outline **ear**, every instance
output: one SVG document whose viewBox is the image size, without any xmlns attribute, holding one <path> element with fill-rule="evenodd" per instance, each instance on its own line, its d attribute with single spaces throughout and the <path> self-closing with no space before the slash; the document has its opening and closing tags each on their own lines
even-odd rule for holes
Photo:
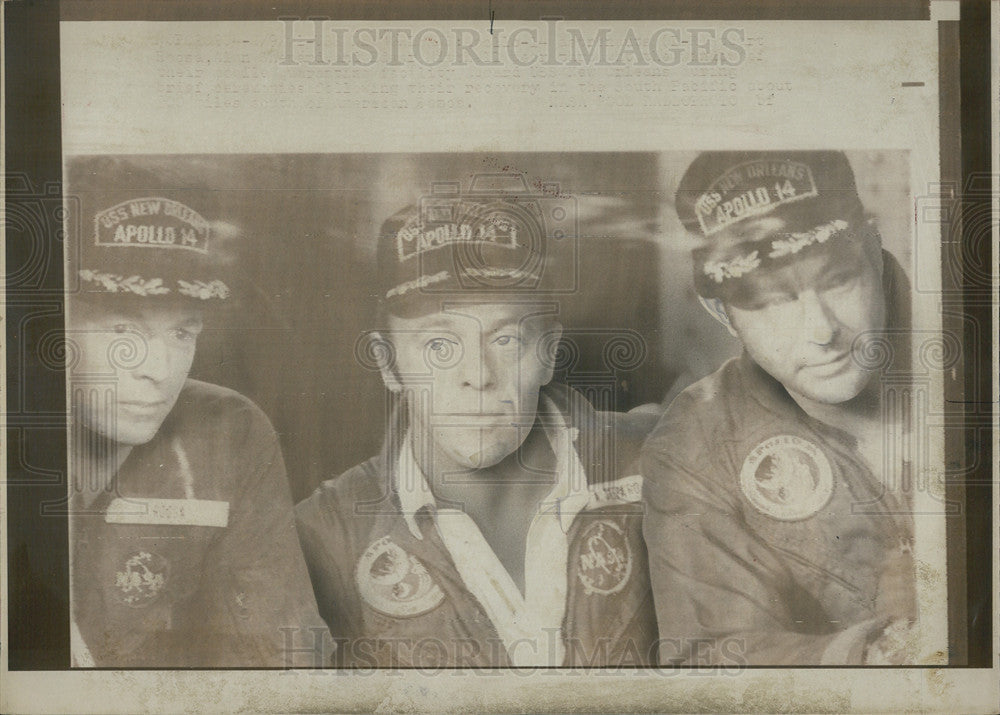
<svg viewBox="0 0 1000 715">
<path fill-rule="evenodd" d="M 391 341 L 380 331 L 374 331 L 369 334 L 370 345 L 369 350 L 375 358 L 383 381 L 387 389 L 395 393 L 402 393 L 403 386 L 395 370 L 395 349 Z"/>
<path fill-rule="evenodd" d="M 882 236 L 874 226 L 872 230 L 876 237 L 872 241 L 873 245 L 871 249 L 872 261 L 874 262 L 880 276 L 885 276 L 885 257 L 882 251 Z"/>
<path fill-rule="evenodd" d="M 884 257 L 882 249 L 882 239 L 880 233 L 873 222 L 869 222 L 869 227 L 871 234 L 867 246 L 867 251 L 876 269 L 879 276 L 884 276 Z"/>
<path fill-rule="evenodd" d="M 722 301 L 716 298 L 705 298 L 699 295 L 698 299 L 703 308 L 717 321 L 724 326 L 733 337 L 739 337 L 733 326 L 729 316 Z"/>
</svg>

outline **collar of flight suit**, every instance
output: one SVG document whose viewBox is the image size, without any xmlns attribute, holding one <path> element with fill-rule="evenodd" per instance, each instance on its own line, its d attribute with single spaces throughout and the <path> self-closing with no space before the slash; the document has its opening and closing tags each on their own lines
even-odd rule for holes
<svg viewBox="0 0 1000 715">
<path fill-rule="evenodd" d="M 516 666 L 560 666 L 565 656 L 562 632 L 567 590 L 568 531 L 577 514 L 593 500 L 575 445 L 579 430 L 567 426 L 563 416 L 549 397 L 542 395 L 540 421 L 556 456 L 556 483 L 544 499 L 529 528 L 525 549 L 525 587 L 522 593 L 483 536 L 475 522 L 461 510 L 438 507 L 431 489 L 414 456 L 409 431 L 402 442 L 394 478 L 403 516 L 414 538 L 423 539 L 414 514 L 428 507 L 442 541 L 449 552 L 465 586 L 483 607 L 504 643 L 511 663 Z"/>
<path fill-rule="evenodd" d="M 577 514 L 593 499 L 588 487 L 587 476 L 574 446 L 579 433 L 577 428 L 568 426 L 564 417 L 550 397 L 542 394 L 540 403 L 542 407 L 540 422 L 556 457 L 556 482 L 552 489 L 541 502 L 541 513 L 554 513 L 565 533 L 569 528 Z M 420 541 L 423 537 L 420 528 L 415 519 L 416 514 L 425 507 L 433 514 L 438 514 L 438 505 L 426 478 L 416 461 L 412 445 L 412 433 L 408 429 L 400 446 L 393 476 L 393 487 L 399 498 L 402 514 L 412 535 Z"/>
</svg>

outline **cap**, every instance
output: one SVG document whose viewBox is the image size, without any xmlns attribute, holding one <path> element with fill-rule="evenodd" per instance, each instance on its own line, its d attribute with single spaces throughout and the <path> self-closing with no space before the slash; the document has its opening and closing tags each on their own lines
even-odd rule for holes
<svg viewBox="0 0 1000 715">
<path fill-rule="evenodd" d="M 704 297 L 724 297 L 734 282 L 751 273 L 781 266 L 813 252 L 837 247 L 845 242 L 858 241 L 877 234 L 865 219 L 853 172 L 845 155 L 835 151 L 720 151 L 702 153 L 691 164 L 681 180 L 676 195 L 676 208 L 681 221 L 689 231 L 703 239 L 703 244 L 693 251 L 696 289 Z M 772 228 L 760 220 L 764 217 L 779 218 Z"/>
<path fill-rule="evenodd" d="M 454 196 L 428 196 L 418 204 L 408 206 L 382 224 L 378 241 L 378 270 L 382 305 L 390 312 L 398 314 L 422 314 L 437 310 L 441 300 L 448 297 L 500 297 L 523 293 L 538 294 L 545 289 L 547 264 L 546 235 L 537 202 L 519 201 L 517 196 Z"/>
<path fill-rule="evenodd" d="M 232 258 L 224 244 L 232 238 L 232 226 L 212 221 L 212 192 L 206 188 L 193 188 L 172 177 L 157 174 L 125 160 L 104 158 L 88 162 L 81 176 L 86 185 L 72 187 L 82 211 L 78 254 L 71 251 L 70 266 L 82 294 L 114 294 L 138 296 L 151 299 L 178 298 L 200 301 L 226 300 L 231 294 L 228 275 Z"/>
</svg>

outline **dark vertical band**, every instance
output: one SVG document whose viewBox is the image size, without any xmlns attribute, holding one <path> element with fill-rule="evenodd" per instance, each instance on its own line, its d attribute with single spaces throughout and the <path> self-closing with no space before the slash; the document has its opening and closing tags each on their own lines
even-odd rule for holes
<svg viewBox="0 0 1000 715">
<path fill-rule="evenodd" d="M 53 0 L 6 3 L 4 30 L 6 81 L 6 124 L 5 153 L 7 178 L 6 213 L 6 410 L 7 465 L 9 669 L 14 670 L 64 669 L 69 666 L 68 547 L 66 514 L 44 514 L 44 504 L 63 503 L 67 493 L 64 343 L 59 27 L 59 4 Z"/>
<path fill-rule="evenodd" d="M 991 32 L 990 7 L 993 3 L 963 0 L 961 4 L 960 34 L 962 195 L 961 200 L 962 285 L 964 322 L 965 421 L 966 487 L 966 550 L 968 666 L 990 667 L 992 662 L 992 566 L 997 555 L 992 550 L 993 525 L 992 521 L 993 473 L 992 436 L 996 428 L 992 416 L 996 397 L 992 392 L 992 354 L 996 338 L 992 329 L 992 272 L 995 268 L 991 233 L 997 217 L 992 215 L 992 137 L 997 127 L 991 128 L 990 103 Z"/>
</svg>

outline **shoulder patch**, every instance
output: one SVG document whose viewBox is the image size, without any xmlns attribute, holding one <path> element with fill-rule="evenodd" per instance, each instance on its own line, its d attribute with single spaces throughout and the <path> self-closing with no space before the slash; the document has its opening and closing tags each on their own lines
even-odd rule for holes
<svg viewBox="0 0 1000 715">
<path fill-rule="evenodd" d="M 579 537 L 578 576 L 586 594 L 610 595 L 621 591 L 630 578 L 632 570 L 632 554 L 626 534 L 618 524 L 609 519 L 599 519 L 586 526 Z"/>
<path fill-rule="evenodd" d="M 740 473 L 740 484 L 743 494 L 757 510 L 773 518 L 786 521 L 802 520 L 818 513 L 828 502 L 833 492 L 833 478 L 831 464 L 819 446 L 808 440 L 794 435 L 778 435 L 765 440 L 752 449 L 743 462 Z"/>
<path fill-rule="evenodd" d="M 430 611 L 444 601 L 444 594 L 420 561 L 392 541 L 389 536 L 384 536 L 368 546 L 358 560 L 355 576 L 360 595 L 367 604 L 384 615 L 395 617 L 413 617 Z"/>
<path fill-rule="evenodd" d="M 151 551 L 140 551 L 129 555 L 115 574 L 115 586 L 119 600 L 126 605 L 133 607 L 144 607 L 155 601 L 165 587 L 169 578 L 170 564 L 165 558 Z"/>
</svg>

